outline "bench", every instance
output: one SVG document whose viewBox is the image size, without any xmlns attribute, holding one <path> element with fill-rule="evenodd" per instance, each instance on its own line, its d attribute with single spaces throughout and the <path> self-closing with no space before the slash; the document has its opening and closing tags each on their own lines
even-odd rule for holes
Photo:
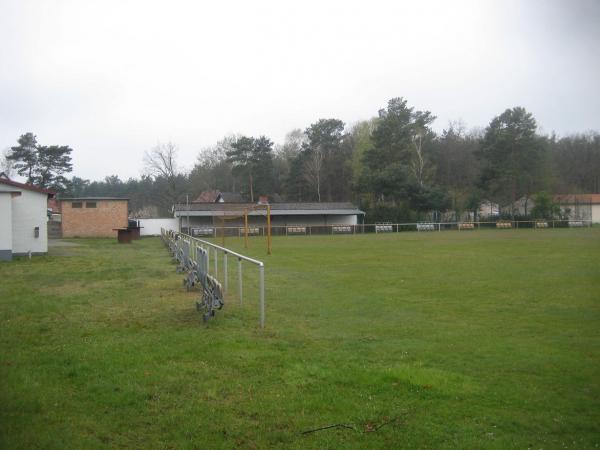
<svg viewBox="0 0 600 450">
<path fill-rule="evenodd" d="M 214 234 L 214 228 L 210 227 L 203 227 L 201 228 L 191 228 L 192 236 L 213 236 Z"/>
<path fill-rule="evenodd" d="M 548 228 L 548 226 L 549 226 L 547 221 L 536 221 L 535 224 L 535 228 Z"/>
<path fill-rule="evenodd" d="M 292 227 L 287 227 L 286 230 L 287 234 L 306 234 L 306 227 L 296 226 L 290 226 Z"/>
<path fill-rule="evenodd" d="M 352 227 L 348 225 L 335 225 L 333 226 L 332 227 L 332 232 L 335 233 L 352 233 Z"/>
<path fill-rule="evenodd" d="M 501 229 L 507 229 L 512 228 L 512 222 L 497 222 L 496 224 L 496 228 Z"/>
<path fill-rule="evenodd" d="M 390 224 L 376 224 L 375 227 L 375 231 L 376 233 L 389 232 L 393 232 L 393 226 Z"/>
<path fill-rule="evenodd" d="M 473 223 L 459 223 L 458 225 L 458 229 L 461 230 L 473 230 L 475 227 Z"/>
<path fill-rule="evenodd" d="M 584 222 L 583 221 L 569 220 L 568 225 L 570 227 L 582 227 L 584 226 Z"/>
<path fill-rule="evenodd" d="M 258 227 L 248 227 L 248 236 L 256 235 L 260 235 L 260 228 Z M 238 231 L 239 232 L 239 236 L 245 236 L 245 234 L 246 232 L 244 227 L 240 227 Z"/>
<path fill-rule="evenodd" d="M 435 225 L 432 223 L 417 223 L 417 231 L 435 231 Z"/>
</svg>

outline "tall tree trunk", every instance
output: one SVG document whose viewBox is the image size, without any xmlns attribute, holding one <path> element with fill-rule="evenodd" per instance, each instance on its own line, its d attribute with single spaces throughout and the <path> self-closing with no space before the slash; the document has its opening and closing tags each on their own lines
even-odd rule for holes
<svg viewBox="0 0 600 450">
<path fill-rule="evenodd" d="M 321 202 L 320 185 L 320 175 L 318 171 L 317 174 L 317 178 L 316 176 L 317 186 L 317 192 L 318 200 L 319 204 Z"/>
<path fill-rule="evenodd" d="M 250 183 L 250 187 L 251 203 L 254 203 L 253 185 L 253 179 L 252 172 L 250 172 L 249 177 Z"/>
</svg>

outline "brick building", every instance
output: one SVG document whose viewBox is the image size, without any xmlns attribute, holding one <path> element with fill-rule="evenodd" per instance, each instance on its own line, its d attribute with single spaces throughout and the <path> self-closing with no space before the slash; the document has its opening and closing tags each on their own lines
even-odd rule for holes
<svg viewBox="0 0 600 450">
<path fill-rule="evenodd" d="M 114 237 L 117 233 L 113 229 L 128 226 L 128 198 L 88 197 L 86 198 L 67 198 L 61 199 L 62 231 L 62 237 Z"/>
</svg>

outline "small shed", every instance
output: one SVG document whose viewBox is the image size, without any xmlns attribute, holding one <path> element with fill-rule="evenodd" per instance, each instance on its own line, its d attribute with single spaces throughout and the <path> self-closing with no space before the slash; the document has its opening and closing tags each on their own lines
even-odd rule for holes
<svg viewBox="0 0 600 450">
<path fill-rule="evenodd" d="M 118 234 L 114 229 L 128 227 L 128 198 L 102 197 L 82 197 L 78 198 L 63 198 L 60 205 L 63 237 L 114 237 Z"/>
<path fill-rule="evenodd" d="M 47 200 L 55 195 L 51 190 L 41 188 L 28 184 L 21 183 L 10 180 L 6 175 L 0 173 L 0 260 L 8 261 L 12 260 L 13 255 L 38 255 L 47 253 L 48 249 L 47 228 Z"/>
</svg>

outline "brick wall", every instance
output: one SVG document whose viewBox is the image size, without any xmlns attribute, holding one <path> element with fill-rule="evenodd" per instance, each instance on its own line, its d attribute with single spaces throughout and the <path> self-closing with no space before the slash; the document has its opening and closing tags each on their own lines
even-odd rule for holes
<svg viewBox="0 0 600 450">
<path fill-rule="evenodd" d="M 65 200 L 61 202 L 62 220 L 62 237 L 116 237 L 117 233 L 113 228 L 127 227 L 128 223 L 128 200 Z M 72 208 L 73 202 L 81 202 L 81 208 Z M 95 208 L 86 207 L 86 203 L 95 202 L 96 206 Z"/>
</svg>

